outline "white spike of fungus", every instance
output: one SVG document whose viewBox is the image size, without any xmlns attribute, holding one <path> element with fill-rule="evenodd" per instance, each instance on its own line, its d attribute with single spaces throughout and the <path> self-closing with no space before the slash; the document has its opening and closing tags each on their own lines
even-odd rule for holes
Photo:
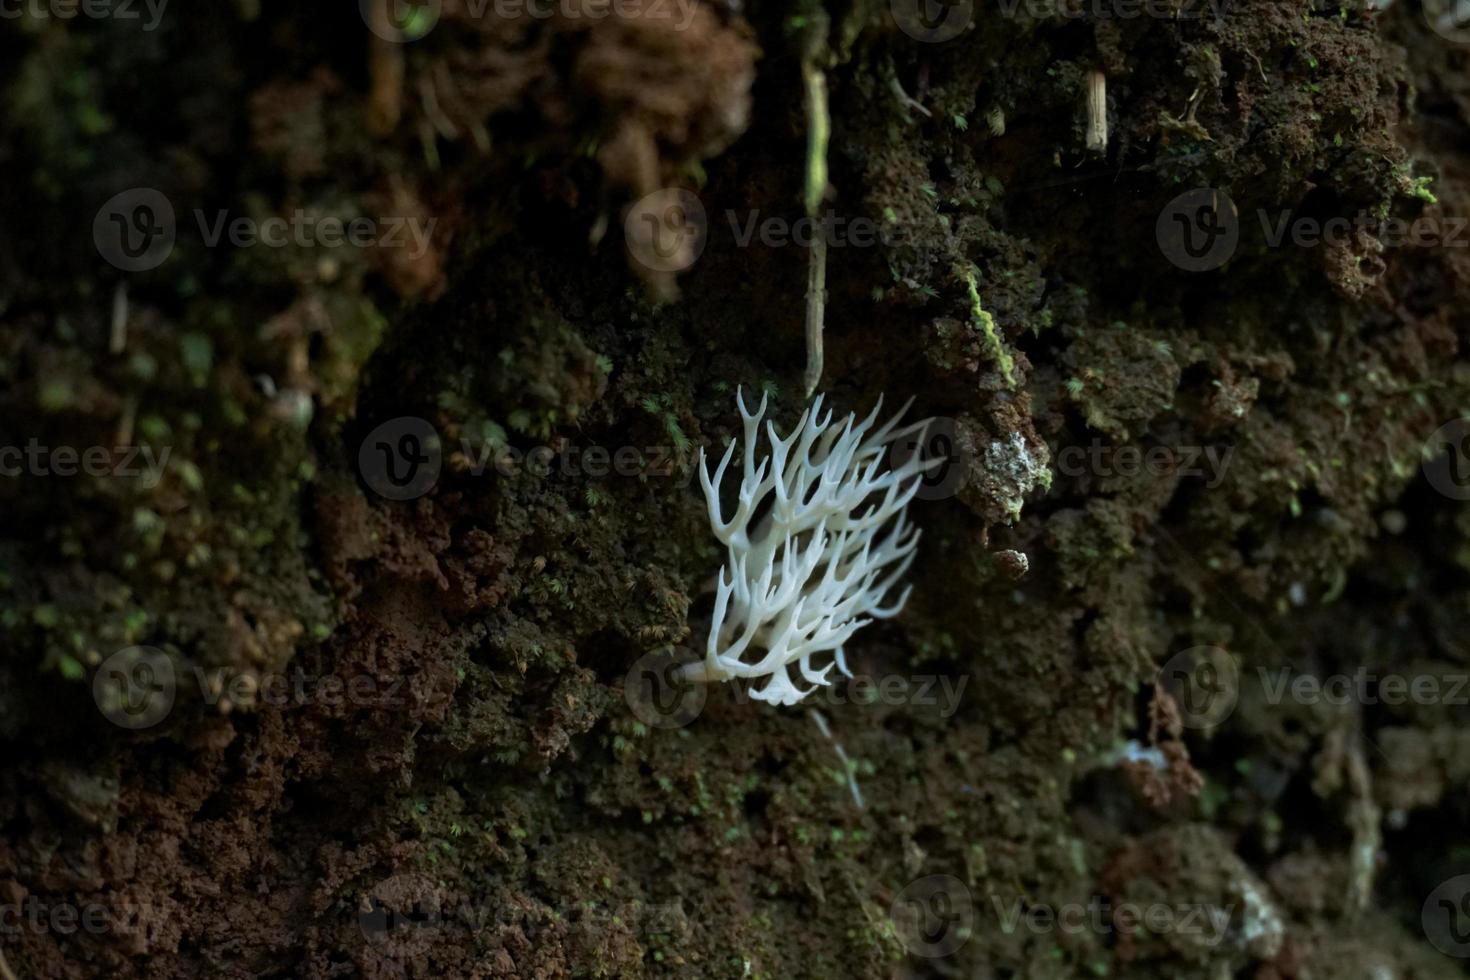
<svg viewBox="0 0 1470 980">
<path fill-rule="evenodd" d="M 728 520 L 722 517 L 718 491 L 737 447 L 733 440 L 711 478 L 700 450 L 699 473 L 714 534 L 726 547 L 704 661 L 687 665 L 682 673 L 691 680 L 769 679 L 750 696 L 773 704 L 794 705 L 828 680 L 833 665 L 850 677 L 842 647 L 863 625 L 898 614 L 912 590 L 906 586 L 896 601 L 884 606 L 885 597 L 911 565 L 920 532 L 907 521 L 906 507 L 919 490 L 925 471 L 941 462 L 915 451 L 895 468 L 886 468 L 888 451 L 902 439 L 923 430 L 928 420 L 898 429 L 908 405 L 884 425 L 873 431 L 883 401 L 860 423 L 853 414 L 834 427 L 830 408 L 824 417 L 819 395 L 784 440 L 767 421 L 768 454 L 756 464 L 758 437 L 767 399 L 751 414 L 737 390 L 737 403 L 745 425 L 742 473 L 736 508 Z M 828 653 L 832 659 L 819 668 L 815 661 Z M 795 674 L 812 687 L 798 688 Z"/>
</svg>

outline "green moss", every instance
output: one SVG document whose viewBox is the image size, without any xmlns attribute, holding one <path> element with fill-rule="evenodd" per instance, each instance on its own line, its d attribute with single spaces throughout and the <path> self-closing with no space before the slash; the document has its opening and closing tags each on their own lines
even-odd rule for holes
<svg viewBox="0 0 1470 980">
<path fill-rule="evenodd" d="M 1014 375 L 1014 361 L 1002 338 L 991 314 L 983 309 L 974 266 L 964 266 L 960 273 L 966 287 L 969 303 L 971 326 L 981 334 L 986 348 L 999 368 L 1007 385 L 1013 387 L 1016 382 Z"/>
</svg>

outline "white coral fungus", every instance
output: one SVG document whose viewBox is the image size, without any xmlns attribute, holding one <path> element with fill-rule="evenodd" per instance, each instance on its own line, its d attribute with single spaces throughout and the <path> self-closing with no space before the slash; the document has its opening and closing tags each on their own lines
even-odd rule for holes
<svg viewBox="0 0 1470 980">
<path fill-rule="evenodd" d="M 885 466 L 890 448 L 926 427 L 928 420 L 897 428 L 908 406 L 871 433 L 883 401 L 860 424 L 853 414 L 834 427 L 830 408 L 824 417 L 819 395 L 783 441 L 767 421 L 768 455 L 757 464 L 757 442 L 767 399 L 751 414 L 737 391 L 737 401 L 744 423 L 743 473 L 734 515 L 722 520 L 718 489 L 737 446 L 732 442 L 711 478 L 700 450 L 699 471 L 714 534 L 726 546 L 727 558 L 720 574 L 705 660 L 684 667 L 685 678 L 717 682 L 734 678 L 769 678 L 751 697 L 775 704 L 794 705 L 828 680 L 833 665 L 850 677 L 842 647 L 861 626 L 896 615 L 908 600 L 911 585 L 890 606 L 881 604 L 912 563 L 920 532 L 907 521 L 906 508 L 920 488 L 924 473 L 940 459 L 923 459 L 913 438 L 907 444 L 916 449 L 893 469 Z M 811 687 L 801 690 L 794 679 L 797 672 Z M 832 659 L 819 669 L 814 661 L 829 653 Z"/>
</svg>

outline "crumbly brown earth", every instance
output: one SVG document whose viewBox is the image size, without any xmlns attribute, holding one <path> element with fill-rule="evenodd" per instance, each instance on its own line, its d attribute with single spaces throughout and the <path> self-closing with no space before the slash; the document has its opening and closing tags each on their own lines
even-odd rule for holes
<svg viewBox="0 0 1470 980">
<path fill-rule="evenodd" d="M 1421 467 L 1427 439 L 1467 408 L 1470 281 L 1470 195 L 1470 45 L 1431 31 L 1419 1 L 1178 4 L 1180 16 L 1040 16 L 1035 4 L 976 4 L 970 29 L 927 43 L 900 29 L 895 4 L 563 3 L 496 19 L 470 0 L 435 2 L 395 29 L 381 6 L 237 2 L 96 18 L 27 13 L 0 26 L 0 447 L 146 446 L 169 455 L 160 480 L 30 470 L 0 479 L 0 977 L 859 977 L 1418 978 L 1463 976 L 1465 963 L 1431 946 L 1420 910 L 1440 883 L 1470 871 L 1470 717 L 1461 697 L 1398 705 L 1279 697 L 1279 674 L 1436 677 L 1445 693 L 1470 669 L 1470 514 Z M 738 433 L 734 389 L 765 391 L 782 426 L 801 412 L 808 250 L 744 229 L 800 219 L 808 159 L 802 59 L 823 73 L 830 95 L 829 210 L 852 235 L 829 248 L 825 388 L 841 410 L 865 410 L 881 392 L 947 421 L 959 469 L 912 512 L 925 533 L 904 615 L 862 631 L 848 650 L 857 673 L 908 687 L 843 686 L 809 710 L 769 708 L 719 685 L 691 725 L 661 728 L 629 707 L 643 656 L 703 644 L 718 552 L 690 474 L 695 454 Z M 298 212 L 431 229 L 422 247 L 208 244 L 216 217 L 264 219 Z M 1227 191 L 1240 220 L 1240 245 L 1223 268 L 1186 272 L 1161 251 L 1155 225 L 1177 195 L 1201 187 Z M 159 267 L 127 273 L 100 257 L 93 222 L 113 194 L 154 187 L 173 205 L 178 241 Z M 358 452 L 377 425 L 405 415 L 426 419 L 442 438 L 442 472 L 424 496 L 390 501 L 371 488 Z M 686 269 L 648 268 L 624 247 L 625 209 L 649 192 L 690 191 L 708 218 L 705 247 Z M 155 649 L 174 672 L 172 709 L 136 732 L 103 716 L 120 650 Z M 1270 242 L 1285 215 L 1379 221 L 1317 247 Z M 1207 691 L 1228 707 L 1202 722 L 1195 687 L 1166 684 L 1182 653 L 1221 649 Z M 1107 75 L 1108 149 L 1085 149 L 1087 73 Z M 956 913 L 918 938 L 904 913 L 935 877 Z M 1426 221 L 1450 242 L 1385 241 L 1386 218 Z M 586 448 L 639 448 L 641 472 L 587 463 Z M 1122 907 L 1165 909 L 1174 919 L 1130 925 Z M 1075 928 L 1047 914 L 1102 908 Z"/>
</svg>

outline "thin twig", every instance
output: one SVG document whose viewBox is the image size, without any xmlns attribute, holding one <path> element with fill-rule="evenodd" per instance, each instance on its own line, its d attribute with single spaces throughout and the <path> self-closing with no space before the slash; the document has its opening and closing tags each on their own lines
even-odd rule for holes
<svg viewBox="0 0 1470 980">
<path fill-rule="evenodd" d="M 1086 147 L 1091 153 L 1105 153 L 1109 140 L 1106 91 L 1106 76 L 1102 71 L 1094 70 L 1087 73 L 1086 84 L 1087 121 L 1086 130 Z"/>
<path fill-rule="evenodd" d="M 828 180 L 827 158 L 830 128 L 826 83 L 823 73 L 808 59 L 802 64 L 808 132 L 806 178 L 804 192 L 804 203 L 807 216 L 813 220 L 815 229 L 809 262 L 809 271 L 806 295 L 806 327 L 807 361 L 804 377 L 805 397 L 811 398 L 820 381 L 823 369 L 823 341 L 826 283 L 826 250 L 825 229 L 818 212 L 826 193 Z"/>
<path fill-rule="evenodd" d="M 368 60 L 370 91 L 368 103 L 368 123 L 370 131 L 377 136 L 386 136 L 396 128 L 401 117 L 405 72 L 403 45 L 390 40 L 393 29 L 389 8 L 390 0 L 375 0 L 367 10 L 373 29 L 368 40 Z"/>
<path fill-rule="evenodd" d="M 807 362 L 804 378 L 805 397 L 810 399 L 818 386 L 823 371 L 824 353 L 824 322 L 826 266 L 827 245 L 824 231 L 820 229 L 814 234 L 809 261 L 809 271 L 806 296 L 806 328 Z"/>
<path fill-rule="evenodd" d="M 119 281 L 114 290 L 109 341 L 109 352 L 115 355 L 123 352 L 127 345 L 127 328 L 129 316 L 127 281 L 125 279 Z"/>
<path fill-rule="evenodd" d="M 0 951 L 0 980 L 19 980 L 9 967 L 5 959 L 3 951 Z"/>
<path fill-rule="evenodd" d="M 842 766 L 842 770 L 855 803 L 859 809 L 865 809 L 865 803 L 859 786 L 854 775 L 853 767 L 843 747 L 833 736 L 826 719 L 822 712 L 814 708 L 810 710 L 814 721 L 821 732 L 833 746 Z"/>
</svg>

